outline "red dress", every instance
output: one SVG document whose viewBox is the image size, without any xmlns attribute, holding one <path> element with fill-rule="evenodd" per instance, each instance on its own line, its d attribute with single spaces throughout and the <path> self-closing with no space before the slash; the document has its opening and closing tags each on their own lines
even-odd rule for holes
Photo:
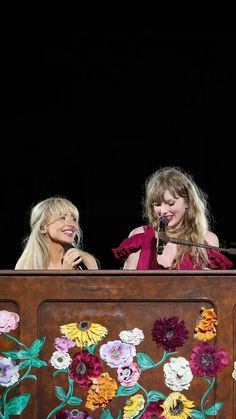
<svg viewBox="0 0 236 419">
<path fill-rule="evenodd" d="M 137 267 L 138 270 L 147 270 L 168 269 L 157 263 L 156 240 L 153 228 L 149 225 L 146 226 L 143 226 L 144 232 L 136 234 L 122 241 L 122 243 L 116 248 L 112 249 L 113 253 L 117 259 L 125 261 L 130 254 L 136 252 L 141 249 Z M 229 259 L 217 250 L 211 249 L 206 249 L 209 258 L 208 269 L 215 269 L 226 270 L 232 268 L 233 264 Z M 194 265 L 190 253 L 186 252 L 181 260 L 174 269 L 181 270 L 194 270 L 201 269 L 203 267 Z"/>
</svg>

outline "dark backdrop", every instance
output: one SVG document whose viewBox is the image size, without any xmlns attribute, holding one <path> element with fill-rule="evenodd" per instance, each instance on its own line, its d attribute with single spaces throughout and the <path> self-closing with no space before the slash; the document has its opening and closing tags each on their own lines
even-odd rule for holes
<svg viewBox="0 0 236 419">
<path fill-rule="evenodd" d="M 100 24 L 86 21 L 72 11 L 68 13 L 60 3 L 53 9 L 42 4 L 38 11 L 29 15 L 6 15 L 1 18 L 2 43 L 4 47 L 1 52 L 1 240 L 0 269 L 13 268 L 22 250 L 22 240 L 29 232 L 28 222 L 31 206 L 52 195 L 62 195 L 72 200 L 80 210 L 85 249 L 95 254 L 104 269 L 120 268 L 120 264 L 114 258 L 111 251 L 135 227 L 142 223 L 142 200 L 145 179 L 160 166 L 177 165 L 191 173 L 198 184 L 208 194 L 211 211 L 215 220 L 212 227 L 219 237 L 222 246 L 236 246 L 235 175 L 235 110 L 236 65 L 235 20 L 226 20 L 211 16 L 204 18 L 186 18 L 179 16 L 171 19 L 164 16 L 123 16 Z"/>
</svg>

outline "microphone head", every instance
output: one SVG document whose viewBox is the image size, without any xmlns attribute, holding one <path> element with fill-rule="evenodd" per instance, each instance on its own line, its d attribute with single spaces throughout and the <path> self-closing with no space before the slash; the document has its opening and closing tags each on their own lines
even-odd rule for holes
<svg viewBox="0 0 236 419">
<path fill-rule="evenodd" d="M 165 216 L 160 216 L 158 219 L 158 229 L 161 229 L 159 230 L 164 231 L 167 226 L 169 221 L 168 220 Z"/>
</svg>

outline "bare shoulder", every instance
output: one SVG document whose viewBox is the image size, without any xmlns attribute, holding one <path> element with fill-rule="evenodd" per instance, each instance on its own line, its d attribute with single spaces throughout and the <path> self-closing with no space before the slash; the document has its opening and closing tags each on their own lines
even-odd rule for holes
<svg viewBox="0 0 236 419">
<path fill-rule="evenodd" d="M 138 227 L 134 229 L 130 232 L 129 237 L 130 237 L 136 234 L 143 233 L 144 231 L 144 230 L 143 226 L 139 226 L 141 227 Z"/>
<path fill-rule="evenodd" d="M 205 238 L 206 242 L 210 245 L 219 247 L 217 246 L 219 246 L 219 241 L 218 236 L 214 233 L 210 231 L 207 231 Z"/>
</svg>

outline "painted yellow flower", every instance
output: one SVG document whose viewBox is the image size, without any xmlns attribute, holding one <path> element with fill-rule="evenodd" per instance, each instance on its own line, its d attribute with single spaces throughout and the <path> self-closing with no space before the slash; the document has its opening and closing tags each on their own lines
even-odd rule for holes
<svg viewBox="0 0 236 419">
<path fill-rule="evenodd" d="M 166 398 L 164 402 L 161 406 L 163 408 L 163 412 L 162 415 L 167 419 L 187 419 L 192 416 L 191 415 L 191 410 L 194 406 L 193 402 L 187 399 L 184 395 L 179 392 L 173 392 Z"/>
<path fill-rule="evenodd" d="M 81 348 L 87 345 L 95 344 L 102 340 L 102 339 L 109 331 L 103 326 L 99 324 L 90 322 L 90 321 L 85 320 L 75 323 L 71 323 L 60 326 L 60 332 L 66 336 L 70 339 L 75 341 L 76 345 Z"/>
<path fill-rule="evenodd" d="M 132 396 L 126 401 L 126 405 L 124 407 L 124 411 L 123 418 L 126 419 L 130 419 L 136 416 L 144 407 L 145 401 L 143 395 L 139 394 L 135 394 L 137 395 Z"/>
</svg>

